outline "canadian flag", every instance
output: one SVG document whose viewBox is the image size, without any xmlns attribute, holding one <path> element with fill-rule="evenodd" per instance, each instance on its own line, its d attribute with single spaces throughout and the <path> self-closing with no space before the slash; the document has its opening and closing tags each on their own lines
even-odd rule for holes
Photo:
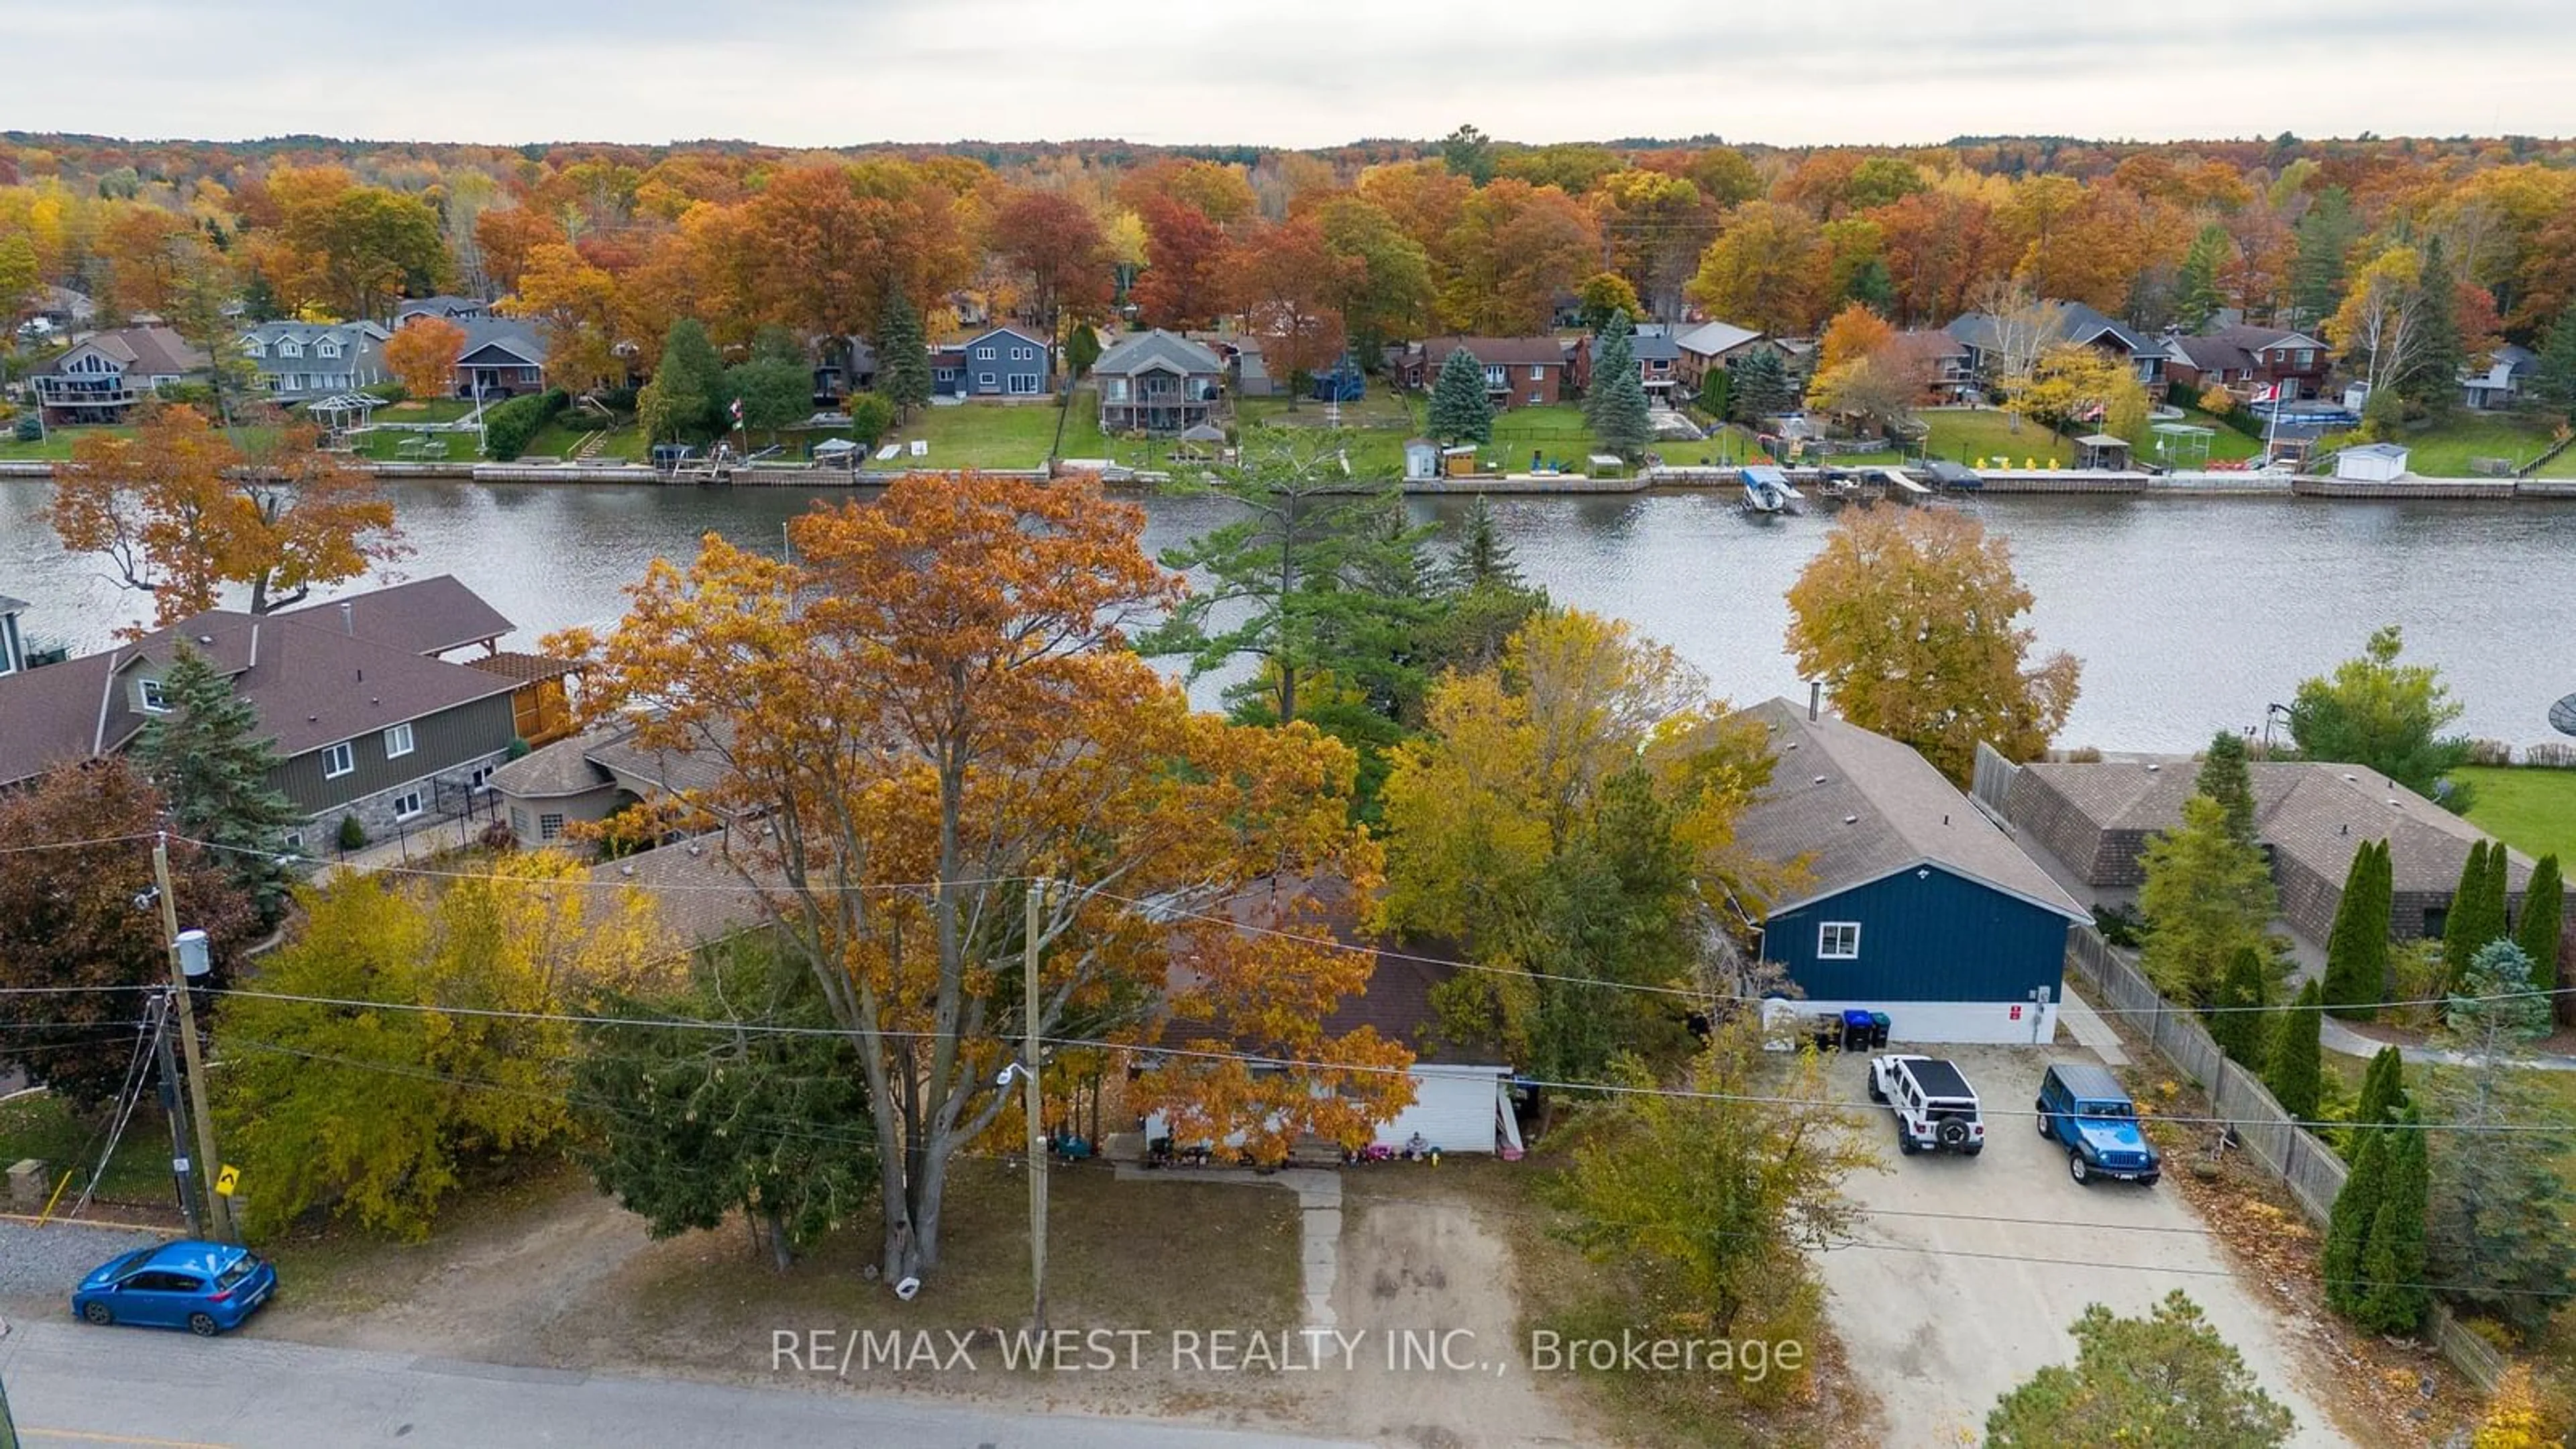
<svg viewBox="0 0 2576 1449">
<path fill-rule="evenodd" d="M 2277 383 L 2263 386 L 2254 392 L 2249 401 L 2255 403 L 2272 402 L 2278 400 L 2280 389 Z"/>
</svg>

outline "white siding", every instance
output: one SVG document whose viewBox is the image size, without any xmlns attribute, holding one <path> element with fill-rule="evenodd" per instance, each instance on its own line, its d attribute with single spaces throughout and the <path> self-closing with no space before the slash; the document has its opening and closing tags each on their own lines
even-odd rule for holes
<svg viewBox="0 0 2576 1449">
<path fill-rule="evenodd" d="M 1450 1067 L 1423 1064 L 1411 1070 L 1416 1090 L 1416 1101 L 1377 1129 L 1376 1142 L 1399 1149 L 1415 1132 L 1446 1153 L 1491 1154 L 1497 1150 L 1500 1084 L 1508 1069 L 1497 1067 Z"/>
<path fill-rule="evenodd" d="M 2042 1007 L 2030 1003 L 1974 1002 L 1796 1001 L 1788 1003 L 1802 1017 L 1853 1009 L 1883 1011 L 1890 1017 L 1890 1044 L 1975 1043 L 2013 1045 L 2046 1044 L 2054 1040 L 2058 1007 L 2054 1001 Z"/>
</svg>

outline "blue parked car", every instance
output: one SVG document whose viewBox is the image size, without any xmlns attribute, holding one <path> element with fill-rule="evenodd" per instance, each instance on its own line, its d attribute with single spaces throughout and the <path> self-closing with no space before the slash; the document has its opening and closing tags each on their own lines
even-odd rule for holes
<svg viewBox="0 0 2576 1449">
<path fill-rule="evenodd" d="M 2082 1184 L 2102 1176 L 2152 1185 L 2160 1178 L 2160 1157 L 2141 1132 L 2132 1100 L 2109 1070 L 2091 1063 L 2054 1063 L 2045 1072 L 2036 1105 L 2038 1132 L 2067 1147 L 2071 1179 Z"/>
<path fill-rule="evenodd" d="M 76 1316 L 96 1325 L 125 1324 L 185 1329 L 204 1337 L 234 1328 L 274 1294 L 278 1279 L 272 1264 L 243 1248 L 205 1241 L 181 1240 L 124 1254 L 90 1273 L 72 1295 L 71 1306 Z"/>
</svg>

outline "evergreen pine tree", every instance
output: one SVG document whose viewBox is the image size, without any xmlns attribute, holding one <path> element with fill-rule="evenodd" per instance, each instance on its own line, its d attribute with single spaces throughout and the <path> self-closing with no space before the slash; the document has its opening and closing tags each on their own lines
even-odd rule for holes
<svg viewBox="0 0 2576 1449">
<path fill-rule="evenodd" d="M 301 818 L 290 800 L 269 784 L 270 774 L 281 762 L 253 707 L 198 649 L 182 641 L 160 685 L 167 710 L 146 727 L 134 751 L 137 765 L 165 796 L 174 830 L 216 848 L 216 858 L 235 883 L 250 896 L 263 922 L 274 923 L 284 911 L 290 872 L 280 859 L 286 852 L 284 836 Z"/>
<path fill-rule="evenodd" d="M 695 318 L 681 317 L 670 325 L 652 378 L 638 398 L 638 419 L 650 441 L 703 441 L 730 426 L 725 407 L 723 364 L 701 324 Z"/>
<path fill-rule="evenodd" d="M 2351 252 L 2363 230 L 2351 207 L 2348 191 L 2338 185 L 2320 189 L 2295 229 L 2295 254 L 2291 269 L 2292 308 L 2299 325 L 2310 326 L 2333 314 L 2343 299 Z"/>
<path fill-rule="evenodd" d="M 2317 981 L 2309 981 L 2272 1027 L 2264 1074 L 2265 1084 L 2284 1111 L 2296 1121 L 2315 1121 L 2321 1096 L 2321 995 Z"/>
<path fill-rule="evenodd" d="M 2484 838 L 2473 843 L 2445 916 L 2443 941 L 2444 983 L 2446 990 L 2465 975 L 2468 963 L 2479 947 L 2495 937 L 2482 918 L 2489 847 Z"/>
<path fill-rule="evenodd" d="M 2573 984 L 2561 959 L 2561 937 L 2564 926 L 2564 885 L 2558 856 L 2552 853 L 2539 859 L 2526 886 L 2521 918 L 2513 936 L 2533 963 L 2535 983 L 2544 988 L 2565 988 Z M 2572 1002 L 2564 995 L 2557 998 L 2561 1017 L 2567 1016 Z"/>
<path fill-rule="evenodd" d="M 2430 1188 L 2427 1134 L 2411 1110 L 2396 1124 L 2379 1130 L 2389 1138 L 2385 1174 L 2363 1256 L 2361 1276 L 2367 1283 L 2352 1319 L 2364 1328 L 2380 1333 L 2407 1334 L 2418 1328 L 2432 1301 L 2426 1283 L 2427 1221 Z"/>
<path fill-rule="evenodd" d="M 1491 442 L 1494 409 L 1486 389 L 1484 365 L 1463 346 L 1451 350 L 1436 377 L 1430 405 L 1430 432 L 1441 443 L 1473 442 L 1479 444 Z"/>
<path fill-rule="evenodd" d="M 2390 864 L 2385 841 L 2365 841 L 2354 854 L 2329 940 L 2324 999 L 2338 1016 L 2368 1021 L 2376 1015 L 2375 1003 L 2383 999 L 2387 976 L 2391 898 Z"/>
<path fill-rule="evenodd" d="M 2373 1057 L 2366 1071 L 2353 1119 L 2357 1126 L 2364 1129 L 2394 1120 L 2407 1103 L 2402 1057 L 2398 1047 L 2382 1047 Z"/>
<path fill-rule="evenodd" d="M 2319 1268 L 2328 1305 L 2348 1317 L 2355 1314 L 2367 1291 L 2364 1271 L 2370 1231 L 2385 1193 L 2389 1131 L 2381 1126 L 2357 1127 L 2358 1143 L 2347 1179 L 2331 1207 Z"/>
<path fill-rule="evenodd" d="M 1460 590 L 1484 586 L 1515 590 L 1525 587 L 1513 551 L 1501 535 L 1485 494 L 1477 493 L 1460 524 L 1455 548 L 1446 573 L 1446 582 Z"/>
<path fill-rule="evenodd" d="M 2576 417 L 2576 295 L 2571 295 L 2569 302 L 2550 329 L 2535 363 L 2530 394 L 2540 404 L 2561 414 Z"/>
<path fill-rule="evenodd" d="M 913 408 L 926 404 L 932 394 L 932 377 L 927 345 L 920 316 L 899 287 L 888 298 L 881 318 L 877 343 L 879 389 L 896 405 L 899 418 L 908 416 Z"/>
<path fill-rule="evenodd" d="M 2186 332 L 2199 332 L 2225 303 L 2218 280 L 2233 246 L 2223 225 L 2213 222 L 2203 227 L 2188 248 L 2177 277 L 2176 322 Z"/>
<path fill-rule="evenodd" d="M 1787 411 L 1795 399 L 1795 391 L 1780 356 L 1770 347 L 1757 347 L 1733 367 L 1730 385 L 1732 416 L 1735 421 L 1759 428 L 1764 418 Z"/>
<path fill-rule="evenodd" d="M 2210 797 L 2222 806 L 2230 834 L 2247 847 L 2255 845 L 2255 805 L 2244 739 L 2232 731 L 2222 730 L 2215 735 L 2205 755 L 2196 782 L 2196 792 Z"/>
<path fill-rule="evenodd" d="M 2205 1023 L 2213 1040 L 2229 1058 L 2250 1069 L 2259 1069 L 2264 1061 L 2266 1013 L 2260 1009 L 2265 1003 L 2265 965 L 2261 951 L 2253 945 L 2241 945 L 2230 956 L 2210 1013 L 2205 1013 Z"/>
<path fill-rule="evenodd" d="M 2420 276 L 2414 354 L 2405 375 L 2397 380 L 2398 391 L 2409 403 L 2436 421 L 2446 418 L 2460 403 L 2459 375 L 2467 360 L 2459 329 L 2455 274 L 2438 237 L 2427 244 Z"/>
<path fill-rule="evenodd" d="M 1596 441 L 1604 450 L 1633 461 L 1643 453 L 1652 436 L 1648 405 L 1633 350 L 1633 330 L 1625 311 L 1614 312 L 1601 335 L 1591 375 L 1593 384 L 1582 403 Z"/>
</svg>

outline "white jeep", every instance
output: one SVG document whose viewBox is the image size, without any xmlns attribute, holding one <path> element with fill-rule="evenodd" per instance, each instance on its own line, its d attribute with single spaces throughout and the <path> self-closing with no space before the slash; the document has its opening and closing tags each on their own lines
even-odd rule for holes
<svg viewBox="0 0 2576 1449">
<path fill-rule="evenodd" d="M 1980 1154 L 1984 1145 L 1984 1130 L 1977 1094 L 1954 1064 L 1946 1060 L 1917 1055 L 1889 1054 L 1871 1058 L 1868 1090 L 1872 1100 L 1889 1105 L 1895 1114 L 1901 1153 L 1908 1154 L 1945 1148 L 1971 1157 Z"/>
</svg>

